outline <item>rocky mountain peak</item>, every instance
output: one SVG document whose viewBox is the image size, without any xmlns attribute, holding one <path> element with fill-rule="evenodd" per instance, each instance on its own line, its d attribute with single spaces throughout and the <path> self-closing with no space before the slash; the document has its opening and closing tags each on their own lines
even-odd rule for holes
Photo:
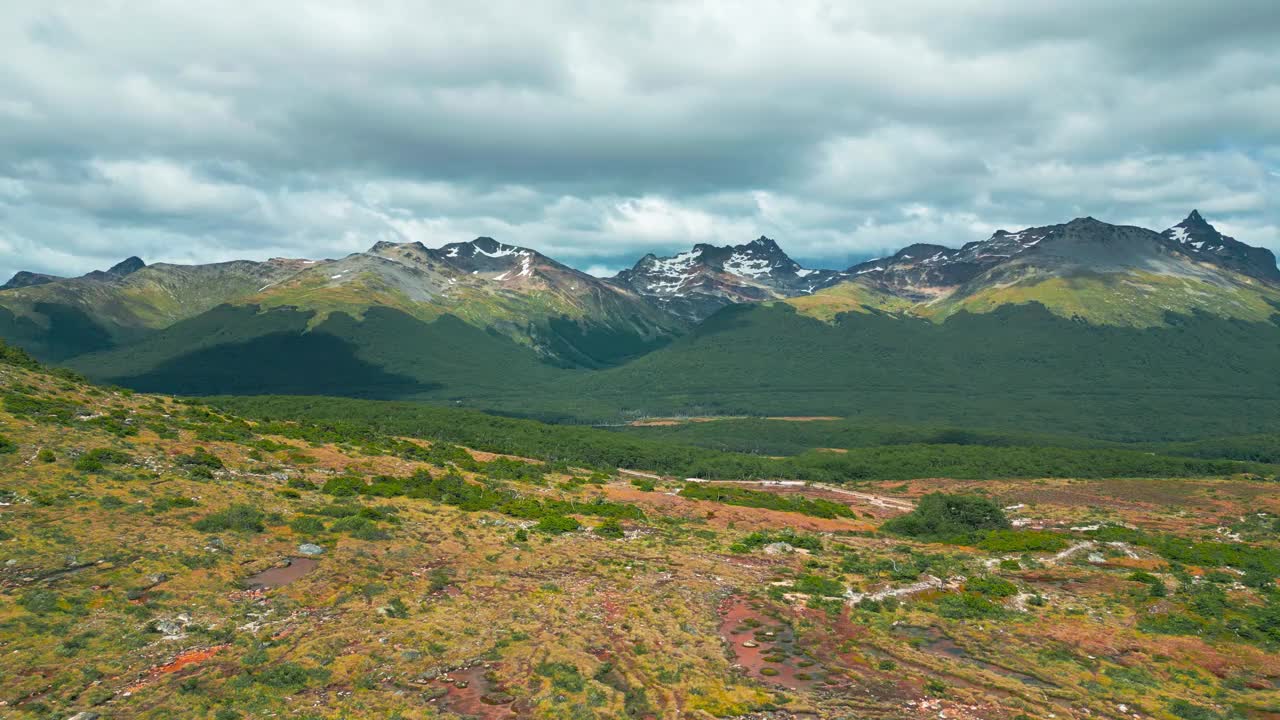
<svg viewBox="0 0 1280 720">
<path fill-rule="evenodd" d="M 107 274 L 119 277 L 123 277 L 131 274 L 145 267 L 146 263 L 137 256 L 131 256 L 114 265 L 106 271 Z"/>
<path fill-rule="evenodd" d="M 1264 248 L 1250 246 L 1220 232 L 1202 217 L 1198 210 L 1193 210 L 1185 219 L 1161 233 L 1169 241 L 1178 245 L 1180 249 L 1199 260 L 1211 263 L 1257 278 L 1273 282 L 1280 282 L 1280 268 L 1277 268 L 1275 254 Z"/>
</svg>

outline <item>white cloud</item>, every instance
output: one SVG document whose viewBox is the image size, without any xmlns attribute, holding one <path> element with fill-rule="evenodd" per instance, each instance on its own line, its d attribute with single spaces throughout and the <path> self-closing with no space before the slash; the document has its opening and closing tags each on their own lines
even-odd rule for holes
<svg viewBox="0 0 1280 720">
<path fill-rule="evenodd" d="M 342 254 L 387 237 L 436 244 L 488 234 L 588 267 L 621 268 L 646 251 L 672 251 L 696 242 L 742 242 L 767 233 L 798 257 L 831 266 L 913 241 L 955 244 L 979 238 L 990 228 L 1045 224 L 1084 214 L 1164 228 L 1196 206 L 1246 242 L 1279 245 L 1276 164 L 1280 157 L 1280 16 L 1266 0 L 1185 3 L 1091 0 L 1046 2 L 922 0 L 855 4 L 794 0 L 622 3 L 435 3 L 278 0 L 223 13 L 176 1 L 122 9 L 89 4 L 9 3 L 0 7 L 0 40 L 7 52 L 0 74 L 0 210 L 9 247 L 0 249 L 0 275 L 19 268 L 78 273 L 128 254 L 199 261 L 241 256 Z"/>
</svg>

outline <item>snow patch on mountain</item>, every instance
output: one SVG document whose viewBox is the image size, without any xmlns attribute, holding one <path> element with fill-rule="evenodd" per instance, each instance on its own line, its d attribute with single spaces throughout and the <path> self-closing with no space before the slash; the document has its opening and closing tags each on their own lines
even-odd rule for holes
<svg viewBox="0 0 1280 720">
<path fill-rule="evenodd" d="M 746 253 L 736 252 L 723 264 L 725 270 L 736 275 L 745 276 L 754 278 L 772 273 L 773 267 L 767 259 L 756 258 Z"/>
</svg>

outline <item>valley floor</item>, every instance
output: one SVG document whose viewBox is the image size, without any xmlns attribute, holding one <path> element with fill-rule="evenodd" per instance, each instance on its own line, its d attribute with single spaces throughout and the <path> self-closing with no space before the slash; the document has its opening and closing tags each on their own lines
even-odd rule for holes
<svg viewBox="0 0 1280 720">
<path fill-rule="evenodd" d="M 0 364 L 0 656 L 0 717 L 207 718 L 1003 718 L 1280 718 L 1280 610 L 1274 576 L 1280 573 L 1280 496 L 1273 482 L 1245 476 L 1185 479 L 911 480 L 843 485 L 690 483 L 651 472 L 601 472 L 459 448 L 415 438 L 309 441 L 304 426 L 244 422 L 192 403 L 94 388 L 71 378 Z M 945 544 L 885 533 L 880 526 L 934 491 L 990 497 L 1006 510 L 1014 528 Z M 685 496 L 694 485 L 738 490 L 717 501 Z"/>
</svg>

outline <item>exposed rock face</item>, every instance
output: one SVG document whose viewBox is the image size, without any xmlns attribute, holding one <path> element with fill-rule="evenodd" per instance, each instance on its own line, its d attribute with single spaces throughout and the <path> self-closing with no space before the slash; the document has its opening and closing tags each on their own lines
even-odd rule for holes
<svg viewBox="0 0 1280 720">
<path fill-rule="evenodd" d="M 1280 283 L 1280 274 L 1275 255 L 1265 248 L 1253 247 L 1222 234 L 1202 217 L 1197 210 L 1193 210 L 1183 221 L 1164 231 L 1162 235 L 1199 260 L 1212 263 L 1259 279 Z"/>
<path fill-rule="evenodd" d="M 675 315 L 694 321 L 703 319 L 720 308 L 733 303 L 757 302 L 811 293 L 839 281 L 845 275 L 835 271 L 806 269 L 790 258 L 772 239 L 763 236 L 747 244 L 719 247 L 706 244 L 695 245 L 692 250 L 668 257 L 647 254 L 632 268 L 616 275 L 611 282 L 628 288 Z"/>
</svg>

